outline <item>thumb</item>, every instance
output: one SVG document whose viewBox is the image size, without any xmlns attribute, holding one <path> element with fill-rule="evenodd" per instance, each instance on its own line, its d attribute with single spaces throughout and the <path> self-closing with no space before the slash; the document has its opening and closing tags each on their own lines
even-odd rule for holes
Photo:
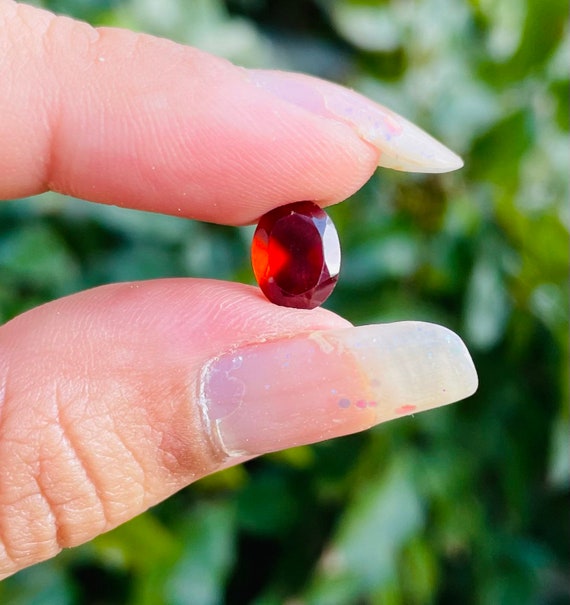
<svg viewBox="0 0 570 605">
<path fill-rule="evenodd" d="M 351 328 L 346 321 L 323 309 L 305 311 L 269 305 L 254 287 L 210 281 L 178 279 L 105 286 L 53 302 L 23 314 L 0 328 L 0 579 L 21 568 L 55 555 L 61 548 L 77 545 L 130 519 L 200 477 L 260 454 L 364 430 L 374 424 L 455 401 L 473 393 L 477 379 L 469 355 L 459 338 L 443 327 L 413 322 Z"/>
</svg>

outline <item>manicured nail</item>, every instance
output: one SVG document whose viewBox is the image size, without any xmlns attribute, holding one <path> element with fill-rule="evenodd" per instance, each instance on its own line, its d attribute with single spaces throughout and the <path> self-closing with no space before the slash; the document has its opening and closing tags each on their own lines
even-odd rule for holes
<svg viewBox="0 0 570 605">
<path fill-rule="evenodd" d="M 343 121 L 351 126 L 361 138 L 375 146 L 380 152 L 379 165 L 401 171 L 429 173 L 441 173 L 456 170 L 464 165 L 460 157 L 418 127 L 394 112 L 353 91 L 336 84 L 301 74 L 273 71 L 249 70 L 249 79 L 258 86 L 291 103 L 323 116 Z"/>
<path fill-rule="evenodd" d="M 213 440 L 229 455 L 256 455 L 353 433 L 383 422 L 448 404 L 471 395 L 477 389 L 477 375 L 467 349 L 459 337 L 447 329 L 437 325 L 419 322 L 402 322 L 311 333 L 282 340 L 249 345 L 223 355 L 206 364 L 201 375 L 200 403 Z"/>
</svg>

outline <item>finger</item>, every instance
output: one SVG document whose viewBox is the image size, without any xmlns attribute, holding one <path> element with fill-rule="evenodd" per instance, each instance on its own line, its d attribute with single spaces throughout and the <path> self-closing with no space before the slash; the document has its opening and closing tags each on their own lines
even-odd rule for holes
<svg viewBox="0 0 570 605">
<path fill-rule="evenodd" d="M 269 305 L 253 287 L 212 281 L 179 279 L 105 286 L 50 303 L 21 315 L 0 329 L 0 578 L 57 553 L 60 548 L 77 545 L 131 518 L 199 477 L 259 454 L 355 432 L 378 423 L 461 399 L 475 391 L 476 377 L 471 360 L 459 338 L 447 330 L 430 324 L 408 323 L 351 328 L 346 321 L 322 309 L 306 311 Z"/>
<path fill-rule="evenodd" d="M 0 100 L 0 199 L 36 194 L 48 188 L 85 199 L 223 223 L 247 224 L 277 205 L 307 199 L 326 205 L 342 200 L 361 187 L 378 164 L 405 170 L 444 172 L 461 167 L 461 159 L 402 118 L 348 90 L 317 79 L 275 72 L 247 71 L 208 54 L 161 39 L 117 29 L 99 28 L 5 0 L 0 3 L 0 70 L 4 82 Z"/>
</svg>

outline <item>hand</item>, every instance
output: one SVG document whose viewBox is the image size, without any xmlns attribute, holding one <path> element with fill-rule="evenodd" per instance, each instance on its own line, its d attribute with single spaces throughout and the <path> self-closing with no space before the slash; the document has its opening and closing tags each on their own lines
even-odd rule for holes
<svg viewBox="0 0 570 605">
<path fill-rule="evenodd" d="M 117 526 L 201 477 L 263 453 L 359 431 L 380 422 L 459 400 L 475 391 L 477 378 L 467 351 L 457 336 L 438 326 L 413 322 L 356 328 L 327 310 L 304 311 L 273 306 L 253 286 L 204 280 L 174 279 L 109 285 L 58 300 L 21 315 L 0 329 L 0 579 Z M 0 0 L 0 71 L 3 80 L 0 101 L 0 199 L 34 195 L 50 189 L 94 201 L 227 224 L 249 224 L 276 206 L 307 198 L 325 206 L 348 197 L 366 181 L 378 164 L 402 170 L 441 172 L 462 166 L 458 157 L 404 119 L 342 87 L 297 74 L 245 70 L 194 49 L 128 31 L 101 29 L 6 0 Z"/>
</svg>

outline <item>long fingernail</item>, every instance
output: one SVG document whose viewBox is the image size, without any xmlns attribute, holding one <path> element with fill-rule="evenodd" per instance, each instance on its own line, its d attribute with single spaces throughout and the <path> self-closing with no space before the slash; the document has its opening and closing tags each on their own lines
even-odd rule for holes
<svg viewBox="0 0 570 605">
<path fill-rule="evenodd" d="M 322 116 L 340 120 L 351 126 L 361 138 L 375 146 L 380 152 L 379 165 L 397 170 L 428 173 L 441 173 L 456 170 L 464 165 L 460 157 L 418 127 L 394 112 L 353 91 L 336 84 L 301 74 L 274 71 L 250 70 L 248 74 L 251 81 L 282 99 Z"/>
<path fill-rule="evenodd" d="M 216 358 L 204 367 L 201 378 L 200 401 L 212 438 L 229 455 L 255 455 L 357 432 L 379 423 L 450 403 L 471 395 L 477 389 L 477 375 L 468 352 L 459 337 L 447 329 L 433 324 L 418 322 L 403 322 L 312 333 L 283 340 L 250 345 Z"/>
</svg>

